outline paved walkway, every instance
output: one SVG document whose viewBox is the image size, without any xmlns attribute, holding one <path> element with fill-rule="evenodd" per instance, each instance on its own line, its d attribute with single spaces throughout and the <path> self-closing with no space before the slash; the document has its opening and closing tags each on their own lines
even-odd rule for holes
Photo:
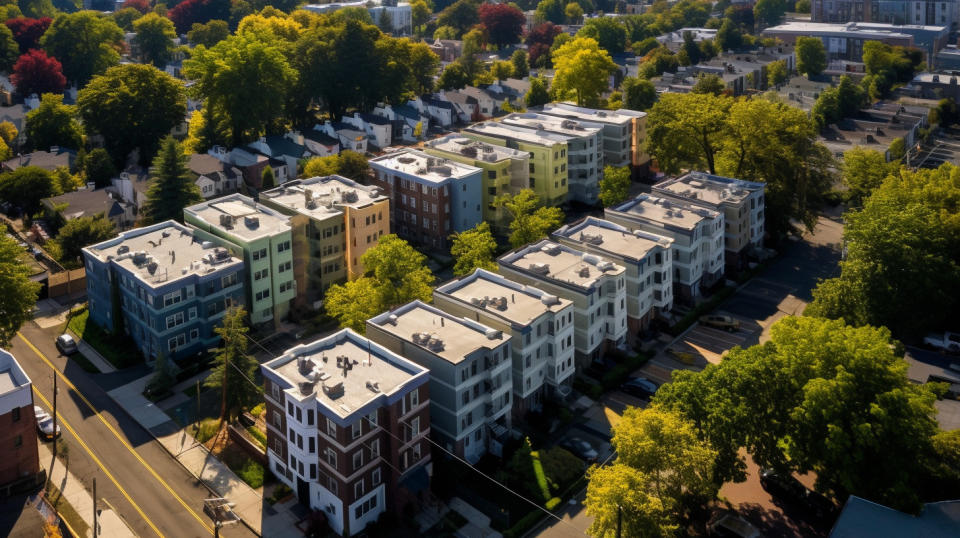
<svg viewBox="0 0 960 538">
<path fill-rule="evenodd" d="M 78 351 L 83 355 L 102 373 L 112 373 L 118 370 L 108 361 L 94 348 L 68 328 L 67 332 L 73 336 L 77 343 Z"/>
<path fill-rule="evenodd" d="M 61 460 L 56 460 L 47 444 L 38 442 L 41 465 L 48 471 L 48 478 L 60 491 L 63 499 L 70 504 L 90 528 L 86 536 L 92 536 L 93 516 L 94 501 L 92 496 L 79 479 L 69 472 Z M 126 524 L 105 502 L 101 501 L 98 506 L 100 510 L 98 521 L 101 536 L 116 537 L 137 537 Z"/>
</svg>

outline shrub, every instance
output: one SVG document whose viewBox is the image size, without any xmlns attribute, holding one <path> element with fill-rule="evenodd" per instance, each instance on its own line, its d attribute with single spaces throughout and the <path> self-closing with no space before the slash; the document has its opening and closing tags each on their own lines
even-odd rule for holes
<svg viewBox="0 0 960 538">
<path fill-rule="evenodd" d="M 267 502 L 272 505 L 275 504 L 286 497 L 292 493 L 292 489 L 285 484 L 281 483 L 274 489 L 272 494 L 267 498 Z"/>
<path fill-rule="evenodd" d="M 563 490 L 582 475 L 583 463 L 579 458 L 565 449 L 560 447 L 555 447 L 548 450 L 541 451 L 540 461 L 544 472 L 548 479 L 555 484 L 557 491 Z"/>
<path fill-rule="evenodd" d="M 245 429 L 254 439 L 259 444 L 261 448 L 266 449 L 267 445 L 267 441 L 265 433 L 255 426 L 251 426 Z"/>
<path fill-rule="evenodd" d="M 250 414 L 255 417 L 261 417 L 265 412 L 265 403 L 261 402 L 250 410 Z"/>
<path fill-rule="evenodd" d="M 545 508 L 552 511 L 553 510 L 563 501 L 558 497 L 553 497 L 545 504 Z"/>
<path fill-rule="evenodd" d="M 198 442 L 205 443 L 215 436 L 218 430 L 219 420 L 218 418 L 209 418 L 201 421 L 195 431 L 195 435 L 194 435 Z"/>
<path fill-rule="evenodd" d="M 251 459 L 247 459 L 242 466 L 237 472 L 238 476 L 251 487 L 255 489 L 259 488 L 263 485 L 264 477 L 264 467 L 258 463 Z"/>
</svg>

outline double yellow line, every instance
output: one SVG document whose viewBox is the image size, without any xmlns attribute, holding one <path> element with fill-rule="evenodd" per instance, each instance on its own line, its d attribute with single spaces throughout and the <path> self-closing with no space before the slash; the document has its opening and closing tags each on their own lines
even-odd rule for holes
<svg viewBox="0 0 960 538">
<path fill-rule="evenodd" d="M 78 395 L 91 412 L 105 425 L 120 442 L 143 466 L 183 507 L 190 514 L 213 536 L 214 531 L 201 516 L 194 511 L 159 475 L 133 448 L 119 433 L 93 406 L 71 381 L 64 376 L 21 332 L 16 333 L 24 343 L 35 352 L 74 393 Z M 156 526 L 133 500 L 105 466 L 90 449 L 71 426 L 57 413 L 58 423 L 63 425 L 72 434 L 105 474 L 157 535 L 162 537 L 163 535 Z M 34 391 L 47 406 L 53 408 L 50 403 L 34 386 Z"/>
</svg>

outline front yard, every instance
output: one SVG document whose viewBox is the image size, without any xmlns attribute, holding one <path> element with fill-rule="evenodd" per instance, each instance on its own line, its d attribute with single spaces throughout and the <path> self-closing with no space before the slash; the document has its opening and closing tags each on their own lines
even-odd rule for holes
<svg viewBox="0 0 960 538">
<path fill-rule="evenodd" d="M 93 322 L 89 320 L 89 310 L 85 306 L 78 310 L 72 312 L 67 327 L 78 337 L 83 340 L 97 351 L 109 362 L 119 370 L 142 362 L 141 354 L 132 341 L 124 335 L 115 335 L 107 333 Z"/>
</svg>

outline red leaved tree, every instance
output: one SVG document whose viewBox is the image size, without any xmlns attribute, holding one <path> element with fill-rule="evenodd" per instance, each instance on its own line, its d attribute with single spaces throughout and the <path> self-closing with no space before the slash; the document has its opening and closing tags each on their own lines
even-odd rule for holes
<svg viewBox="0 0 960 538">
<path fill-rule="evenodd" d="M 174 23 L 178 34 L 183 34 L 190 30 L 194 23 L 206 23 L 213 19 L 230 20 L 230 10 L 231 4 L 229 0 L 185 0 L 169 11 L 168 16 Z"/>
<path fill-rule="evenodd" d="M 544 66 L 549 59 L 549 52 L 554 40 L 562 31 L 560 27 L 550 22 L 546 22 L 536 26 L 531 29 L 526 38 L 526 42 L 528 46 L 529 60 L 530 65 L 540 67 Z"/>
<path fill-rule="evenodd" d="M 21 54 L 25 54 L 28 51 L 39 47 L 38 43 L 40 39 L 49 27 L 52 21 L 50 17 L 36 18 L 32 18 L 20 17 L 7 20 L 5 24 L 10 28 L 19 47 Z"/>
<path fill-rule="evenodd" d="M 524 13 L 520 10 L 507 4 L 495 4 L 483 3 L 478 8 L 478 14 L 481 22 L 488 31 L 490 43 L 500 46 L 512 44 L 519 42 L 520 35 L 526 20 Z"/>
<path fill-rule="evenodd" d="M 149 0 L 125 0 L 121 8 L 133 8 L 144 14 L 151 10 L 151 6 Z"/>
<path fill-rule="evenodd" d="M 62 71 L 62 65 L 56 58 L 48 56 L 42 49 L 32 49 L 18 59 L 14 66 L 11 81 L 20 95 L 26 96 L 35 93 L 39 96 L 44 93 L 57 93 L 62 92 L 67 83 Z"/>
</svg>

